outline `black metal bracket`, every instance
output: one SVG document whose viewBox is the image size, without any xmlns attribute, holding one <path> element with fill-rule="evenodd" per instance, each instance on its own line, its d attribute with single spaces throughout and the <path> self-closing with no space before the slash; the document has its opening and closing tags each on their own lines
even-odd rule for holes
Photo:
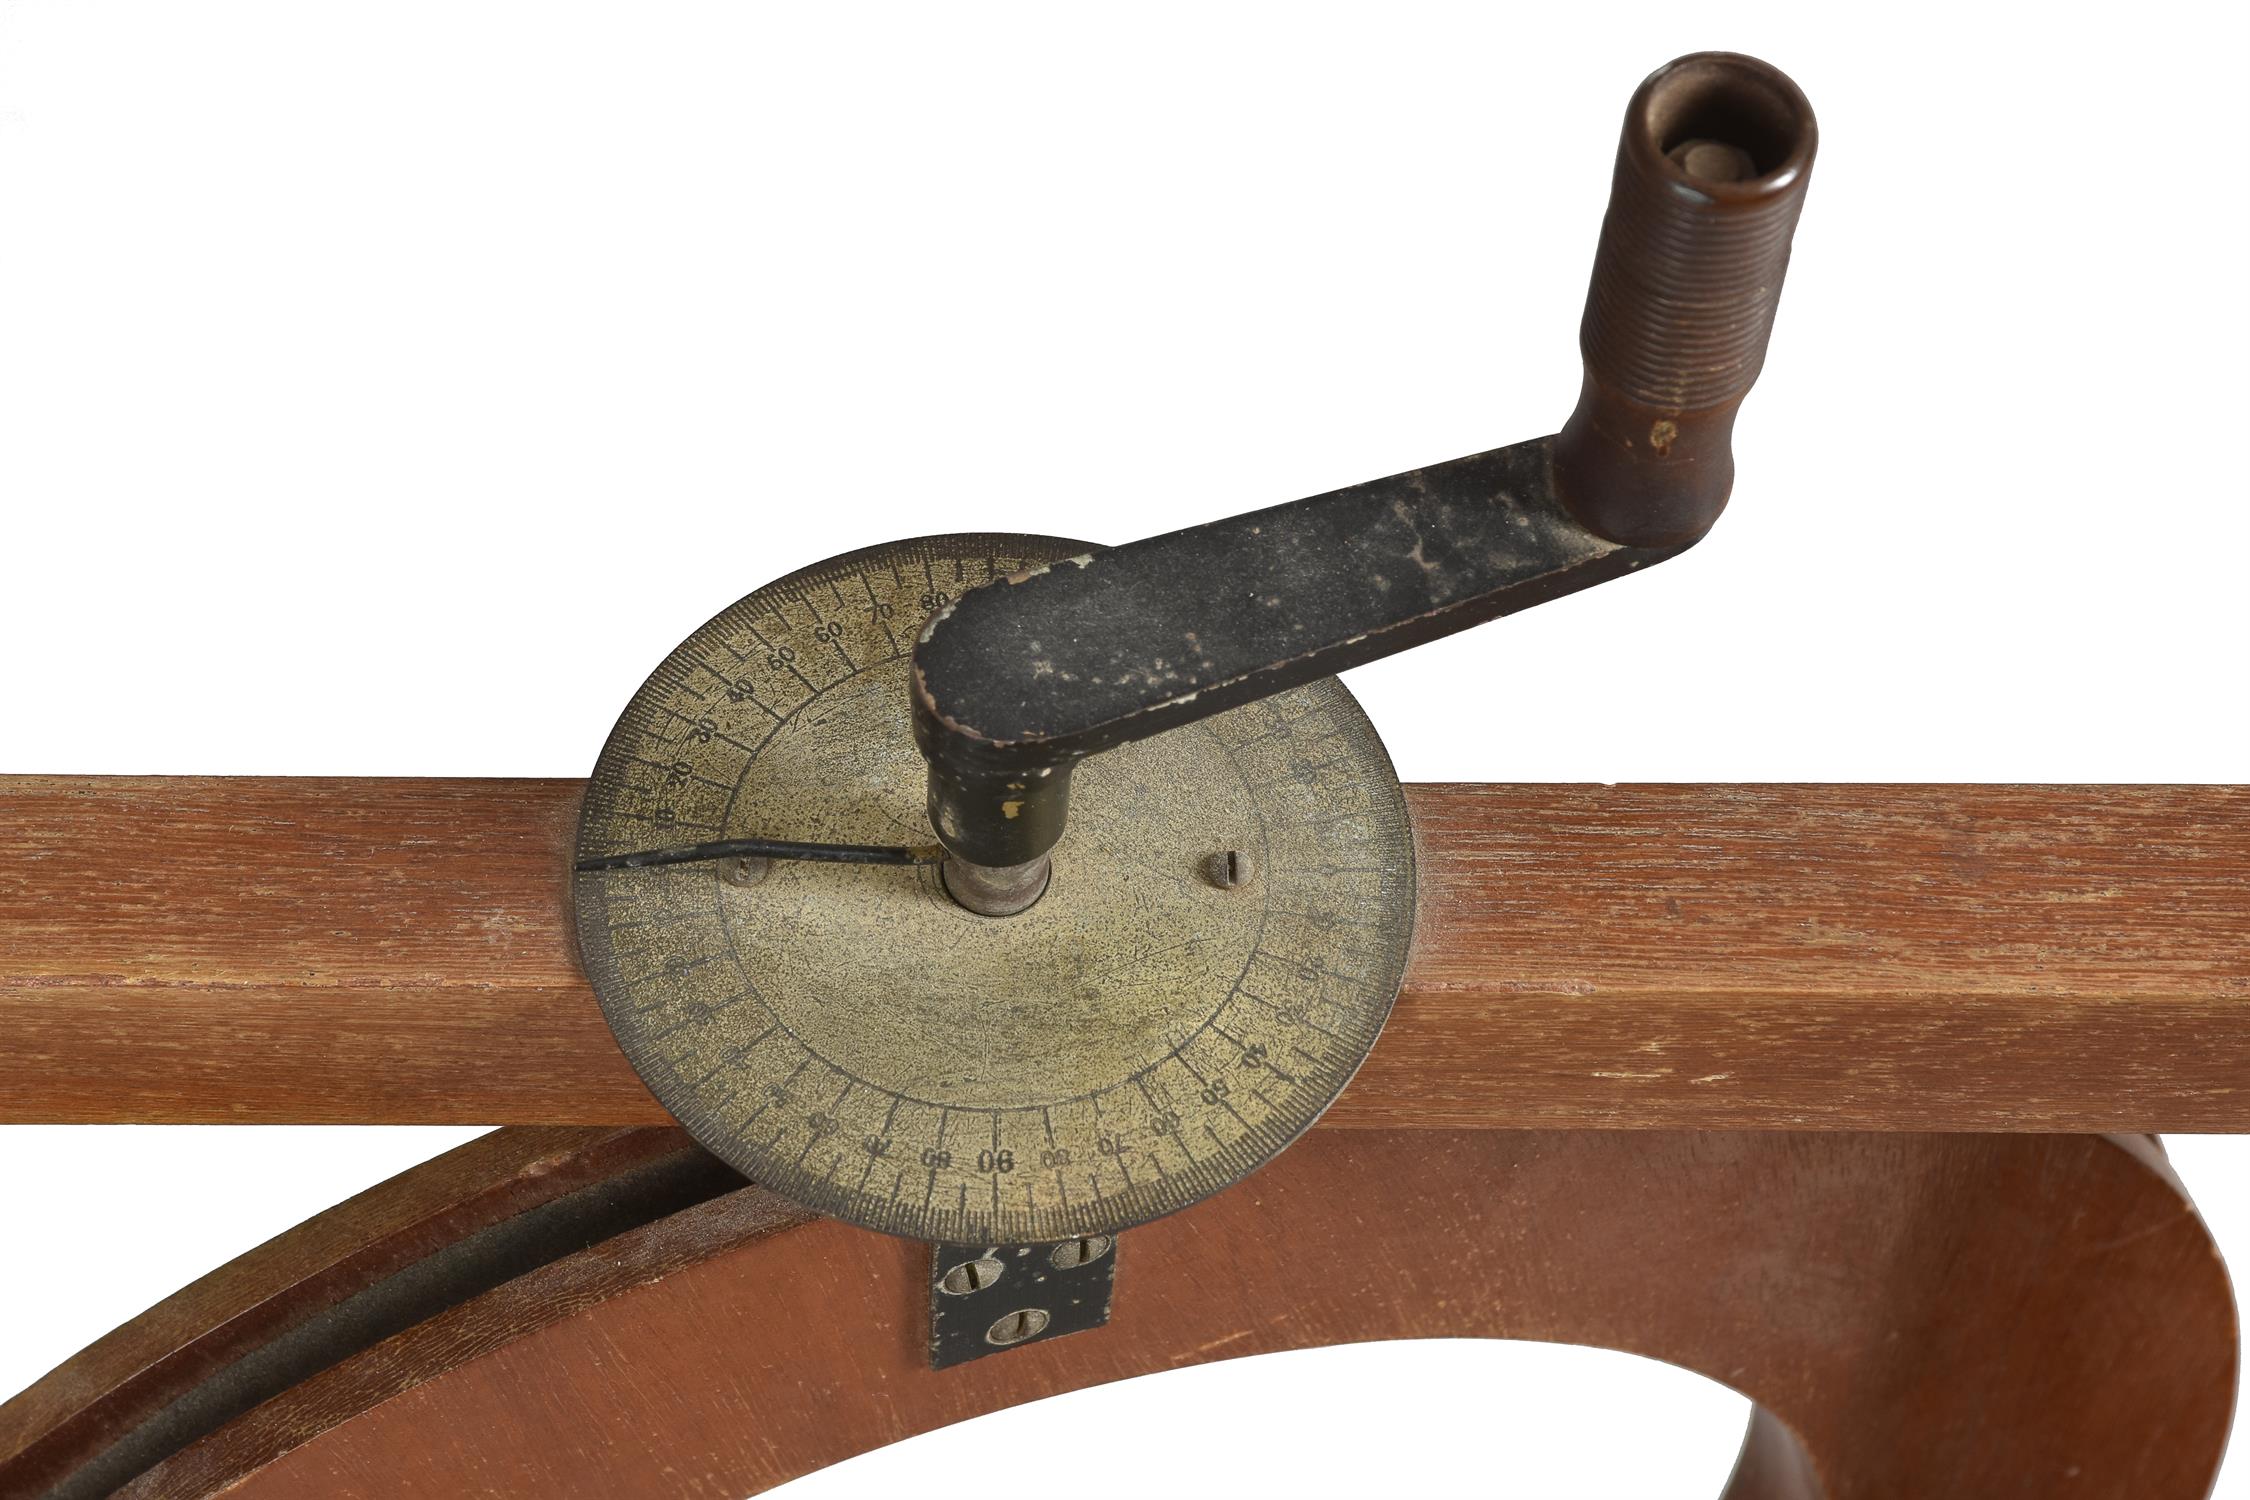
<svg viewBox="0 0 2250 1500">
<path fill-rule="evenodd" d="M 944 1369 L 1016 1347 L 1107 1325 L 1110 1315 L 1117 1257 L 1116 1238 L 1102 1235 L 1048 1244 L 979 1247 L 933 1244 L 930 1284 L 930 1357 L 932 1369 Z"/>
</svg>

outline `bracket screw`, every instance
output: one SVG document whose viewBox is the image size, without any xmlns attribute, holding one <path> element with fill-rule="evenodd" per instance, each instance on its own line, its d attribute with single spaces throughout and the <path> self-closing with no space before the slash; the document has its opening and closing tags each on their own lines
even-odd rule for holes
<svg viewBox="0 0 2250 1500">
<path fill-rule="evenodd" d="M 1003 1263 L 990 1256 L 984 1256 L 975 1260 L 963 1262 L 948 1269 L 939 1280 L 941 1290 L 952 1295 L 966 1295 L 989 1287 L 999 1280 L 1004 1271 Z"/>
<path fill-rule="evenodd" d="M 1028 1308 L 1007 1314 L 994 1322 L 985 1334 L 986 1341 L 997 1346 L 1013 1345 L 1035 1337 L 1046 1329 L 1051 1318 L 1045 1309 Z"/>
<path fill-rule="evenodd" d="M 1106 1235 L 1093 1235 L 1057 1244 L 1050 1253 L 1050 1263 L 1057 1269 L 1073 1269 L 1095 1261 L 1110 1250 L 1113 1242 L 1111 1237 Z"/>
</svg>

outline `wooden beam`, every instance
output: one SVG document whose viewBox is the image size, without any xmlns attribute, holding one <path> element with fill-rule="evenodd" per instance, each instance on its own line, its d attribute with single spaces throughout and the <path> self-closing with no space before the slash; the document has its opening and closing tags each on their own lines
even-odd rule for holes
<svg viewBox="0 0 2250 1500">
<path fill-rule="evenodd" d="M 1418 945 L 1394 1020 L 1367 1067 L 1323 1123 L 1337 1127 L 1841 1128 L 1891 1130 L 2250 1131 L 2250 787 L 1444 785 L 1409 788 L 1423 865 Z M 575 965 L 564 901 L 578 782 L 516 780 L 0 777 L 0 1122 L 658 1123 L 666 1117 L 625 1066 Z"/>
</svg>

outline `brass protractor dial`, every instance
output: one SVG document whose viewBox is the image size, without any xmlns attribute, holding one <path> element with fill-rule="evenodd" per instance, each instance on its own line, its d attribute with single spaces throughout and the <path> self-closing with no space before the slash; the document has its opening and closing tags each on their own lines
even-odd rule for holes
<svg viewBox="0 0 2250 1500">
<path fill-rule="evenodd" d="M 980 917 L 949 898 L 937 866 L 709 862 L 579 872 L 574 896 L 582 961 L 627 1057 L 661 1102 L 711 1151 L 762 1185 L 819 1211 L 880 1231 L 950 1244 L 1025 1244 L 1109 1232 L 1177 1210 L 1237 1180 L 1282 1150 L 1337 1096 L 1377 1038 L 1401 981 L 1413 920 L 1413 849 L 1402 792 L 1377 736 L 1346 688 L 1329 677 L 1096 756 L 1077 769 L 1072 816 L 1044 896 L 1019 916 Z M 902 542 L 843 556 L 761 588 L 709 621 L 659 666 L 626 708 L 591 777 L 580 824 L 579 858 L 739 837 L 892 845 L 929 843 L 925 766 L 909 727 L 909 655 L 927 617 L 989 580 L 1087 551 L 1085 545 L 1018 535 L 957 535 Z"/>
</svg>

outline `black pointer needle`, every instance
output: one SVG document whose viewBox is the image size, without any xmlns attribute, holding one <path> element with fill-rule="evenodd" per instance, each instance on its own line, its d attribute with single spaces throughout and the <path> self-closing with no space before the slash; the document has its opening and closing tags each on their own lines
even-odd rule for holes
<svg viewBox="0 0 2250 1500">
<path fill-rule="evenodd" d="M 893 846 L 821 843 L 761 838 L 743 838 L 581 859 L 573 867 L 579 872 L 645 868 L 739 857 L 753 857 L 873 865 L 920 865 L 941 863 L 945 854 L 940 846 Z"/>
</svg>

